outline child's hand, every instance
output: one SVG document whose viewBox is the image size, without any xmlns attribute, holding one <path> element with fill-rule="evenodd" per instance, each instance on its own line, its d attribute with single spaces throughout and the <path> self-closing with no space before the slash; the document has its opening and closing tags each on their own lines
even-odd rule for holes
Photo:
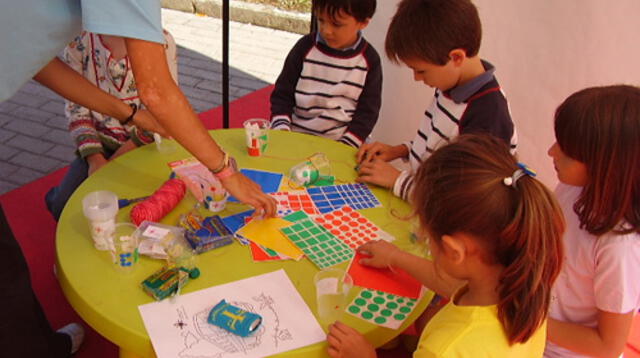
<svg viewBox="0 0 640 358">
<path fill-rule="evenodd" d="M 354 329 L 338 321 L 329 327 L 329 333 L 327 339 L 329 345 L 328 352 L 329 356 L 333 358 L 348 358 L 352 357 L 357 358 L 373 358 L 377 357 L 374 347 L 366 340 L 364 336 Z"/>
<path fill-rule="evenodd" d="M 133 140 L 129 139 L 119 147 L 109 159 L 110 160 L 112 160 L 136 148 L 136 146 Z"/>
<path fill-rule="evenodd" d="M 361 264 L 378 268 L 387 268 L 394 265 L 393 259 L 400 249 L 389 242 L 382 240 L 368 242 L 358 247 L 357 251 L 370 257 L 359 260 Z"/>
<path fill-rule="evenodd" d="M 87 160 L 88 166 L 88 171 L 87 175 L 89 176 L 91 175 L 102 167 L 108 162 L 107 160 L 102 153 L 96 153 L 91 155 L 90 155 L 85 158 Z"/>
<path fill-rule="evenodd" d="M 145 109 L 139 109 L 136 113 L 133 119 L 133 123 L 138 127 L 151 132 L 155 132 L 159 134 L 164 137 L 168 137 L 169 135 L 168 133 L 149 111 Z"/>
<path fill-rule="evenodd" d="M 392 146 L 379 142 L 375 142 L 373 143 L 364 143 L 359 149 L 356 155 L 357 163 L 365 163 L 371 161 L 376 158 L 385 161 L 392 160 L 396 158 L 391 158 L 392 153 Z"/>
<path fill-rule="evenodd" d="M 379 142 L 372 143 L 366 143 L 361 146 L 356 156 L 357 162 L 360 163 L 365 163 L 377 159 L 387 162 L 399 158 L 404 157 L 408 155 L 408 150 L 406 146 L 401 144 L 401 145 L 392 146 Z"/>
<path fill-rule="evenodd" d="M 374 184 L 387 188 L 392 188 L 401 172 L 390 164 L 381 160 L 376 159 L 369 162 L 364 162 L 359 165 L 358 170 L 359 177 L 355 181 Z"/>
</svg>

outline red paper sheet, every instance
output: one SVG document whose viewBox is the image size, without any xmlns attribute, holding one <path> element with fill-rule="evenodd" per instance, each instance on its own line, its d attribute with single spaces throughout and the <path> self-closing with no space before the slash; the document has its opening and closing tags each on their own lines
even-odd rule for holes
<svg viewBox="0 0 640 358">
<path fill-rule="evenodd" d="M 349 268 L 348 272 L 354 281 L 354 285 L 411 298 L 419 298 L 422 285 L 414 278 L 407 273 L 399 269 L 394 269 L 395 273 L 386 268 L 381 269 L 365 266 L 359 263 L 359 260 L 368 256 L 357 252 Z"/>
<path fill-rule="evenodd" d="M 252 255 L 254 261 L 258 262 L 263 261 L 269 261 L 282 260 L 282 258 L 278 256 L 274 257 L 270 256 L 255 243 L 252 241 L 250 241 L 250 247 Z"/>
</svg>

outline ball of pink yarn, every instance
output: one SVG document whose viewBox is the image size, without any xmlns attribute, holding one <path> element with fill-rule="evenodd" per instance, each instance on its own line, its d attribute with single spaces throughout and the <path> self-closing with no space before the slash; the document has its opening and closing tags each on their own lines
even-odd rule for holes
<svg viewBox="0 0 640 358">
<path fill-rule="evenodd" d="M 175 208 L 185 195 L 186 187 L 185 183 L 181 179 L 174 178 L 167 181 L 147 199 L 135 205 L 131 210 L 130 217 L 133 223 L 137 226 L 145 220 L 158 222 L 172 210 Z"/>
</svg>

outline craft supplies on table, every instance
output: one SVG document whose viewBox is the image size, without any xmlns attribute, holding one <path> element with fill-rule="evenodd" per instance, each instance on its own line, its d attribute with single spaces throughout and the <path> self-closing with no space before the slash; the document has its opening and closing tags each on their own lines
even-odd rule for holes
<svg viewBox="0 0 640 358">
<path fill-rule="evenodd" d="M 184 237 L 185 230 L 183 228 L 147 221 L 143 221 L 134 234 L 138 237 L 140 241 L 138 249 L 141 254 L 157 259 L 166 259 L 169 264 L 175 264 L 181 266 L 191 267 L 195 266 L 195 255 L 193 250 Z"/>
<path fill-rule="evenodd" d="M 229 195 L 220 182 L 209 170 L 209 169 L 195 158 L 186 158 L 186 159 L 175 161 L 168 163 L 169 167 L 184 181 L 189 191 L 193 194 L 197 201 L 203 204 L 206 209 L 212 212 L 218 212 L 225 209 L 227 199 Z"/>
<path fill-rule="evenodd" d="M 366 185 L 362 183 L 347 184 L 309 188 L 307 190 L 315 205 L 321 213 L 326 213 L 340 208 L 346 205 L 358 210 L 363 209 L 378 207 L 382 206 L 380 202 Z"/>
<path fill-rule="evenodd" d="M 168 297 L 179 293 L 180 289 L 185 286 L 190 279 L 195 279 L 199 277 L 200 273 L 197 268 L 193 268 L 189 269 L 184 267 L 173 266 L 175 267 L 164 267 L 154 273 L 145 279 L 141 284 L 144 291 L 156 300 L 162 300 Z"/>
<path fill-rule="evenodd" d="M 194 231 L 187 230 L 185 234 L 186 239 L 197 254 L 201 253 L 231 244 L 233 241 L 233 235 L 224 224 L 218 215 L 203 218 L 201 227 Z"/>
<path fill-rule="evenodd" d="M 132 209 L 130 213 L 130 218 L 135 225 L 139 225 L 144 221 L 159 221 L 177 206 L 184 196 L 186 189 L 185 182 L 176 178 L 168 180 L 148 198 L 143 201 L 136 204 Z"/>
</svg>

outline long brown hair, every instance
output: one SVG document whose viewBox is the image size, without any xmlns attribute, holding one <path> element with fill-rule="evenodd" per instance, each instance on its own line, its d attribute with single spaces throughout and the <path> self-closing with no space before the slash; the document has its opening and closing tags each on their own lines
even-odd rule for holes
<svg viewBox="0 0 640 358">
<path fill-rule="evenodd" d="M 445 65 L 449 60 L 449 53 L 455 49 L 464 49 L 467 57 L 477 56 L 480 46 L 482 33 L 480 19 L 476 8 L 470 0 L 402 0 L 398 6 L 397 12 L 392 19 L 386 36 L 385 47 L 388 58 L 394 61 L 409 59 L 420 59 L 436 65 Z"/>
<path fill-rule="evenodd" d="M 588 88 L 575 93 L 566 99 L 557 109 L 555 115 L 555 129 L 556 141 L 565 155 L 585 164 L 587 171 L 587 182 L 574 206 L 574 210 L 579 218 L 581 227 L 594 235 L 601 235 L 610 231 L 622 234 L 633 232 L 640 232 L 640 88 L 626 85 Z"/>
<path fill-rule="evenodd" d="M 560 270 L 563 254 L 561 238 L 564 228 L 564 220 L 560 209 L 552 193 L 541 183 L 529 175 L 524 175 L 513 185 L 506 185 L 504 179 L 509 178 L 519 169 L 515 158 L 510 154 L 508 146 L 498 139 L 485 135 L 462 135 L 448 145 L 439 149 L 424 162 L 417 173 L 413 194 L 415 213 L 431 239 L 440 246 L 442 236 L 458 233 L 466 233 L 477 239 L 483 250 L 483 259 L 489 264 L 499 264 L 504 266 L 497 289 L 499 296 L 498 315 L 510 344 L 526 342 L 536 331 L 545 320 L 549 306 L 551 288 Z"/>
</svg>

